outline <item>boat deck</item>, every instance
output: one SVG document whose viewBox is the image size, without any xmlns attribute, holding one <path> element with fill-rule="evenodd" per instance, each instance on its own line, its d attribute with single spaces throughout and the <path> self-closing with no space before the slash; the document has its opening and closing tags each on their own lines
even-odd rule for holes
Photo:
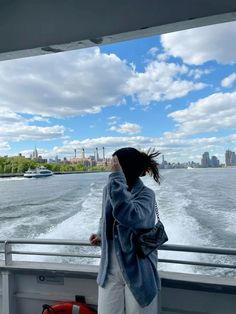
<svg viewBox="0 0 236 314">
<path fill-rule="evenodd" d="M 43 304 L 53 304 L 61 300 L 74 300 L 76 295 L 84 296 L 87 303 L 96 308 L 98 294 L 96 280 L 98 266 L 94 265 L 62 262 L 35 261 L 17 260 L 15 256 L 53 256 L 56 258 L 68 256 L 71 258 L 99 258 L 97 252 L 91 254 L 84 251 L 74 254 L 57 252 L 54 250 L 49 251 L 44 249 L 47 245 L 54 246 L 58 246 L 89 247 L 89 243 L 81 241 L 43 240 L 19 240 L 0 241 L 2 248 L 0 253 L 4 256 L 0 263 L 1 274 L 0 279 L 0 314 L 24 314 L 41 313 Z M 178 272 L 160 271 L 161 283 L 162 288 L 159 297 L 159 308 L 158 313 L 169 314 L 235 314 L 236 304 L 236 278 L 226 278 L 195 274 L 190 274 Z M 207 253 L 224 254 L 236 255 L 236 249 L 197 248 L 184 246 L 168 245 L 164 245 L 161 250 L 180 251 L 198 251 Z M 216 266 L 235 269 L 236 265 L 218 265 Z M 36 246 L 38 250 L 32 250 L 32 246 Z M 31 248 L 26 251 L 26 245 Z M 176 261 L 169 260 L 170 264 Z M 187 260 L 182 262 L 188 264 Z M 190 260 L 190 264 L 195 263 Z M 202 263 L 204 268 L 206 263 Z M 165 264 L 169 261 L 164 260 Z"/>
</svg>

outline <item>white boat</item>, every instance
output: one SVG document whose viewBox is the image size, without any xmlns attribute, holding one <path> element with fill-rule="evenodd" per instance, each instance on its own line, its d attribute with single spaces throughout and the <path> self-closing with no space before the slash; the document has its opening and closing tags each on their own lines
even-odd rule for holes
<svg viewBox="0 0 236 314">
<path fill-rule="evenodd" d="M 35 178 L 51 176 L 53 175 L 53 172 L 45 167 L 43 166 L 39 167 L 35 168 L 37 169 L 30 169 L 30 168 L 24 173 L 24 177 L 29 178 Z"/>
</svg>

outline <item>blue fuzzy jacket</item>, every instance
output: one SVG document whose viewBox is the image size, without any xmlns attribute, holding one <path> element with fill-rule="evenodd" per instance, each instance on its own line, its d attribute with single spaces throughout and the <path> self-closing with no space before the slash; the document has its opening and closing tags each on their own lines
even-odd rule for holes
<svg viewBox="0 0 236 314">
<path fill-rule="evenodd" d="M 143 307 L 148 306 L 156 295 L 159 289 L 159 278 L 157 270 L 157 251 L 152 252 L 147 258 L 141 259 L 136 255 L 133 240 L 134 235 L 133 230 L 143 228 L 152 228 L 155 224 L 155 195 L 153 191 L 144 185 L 140 178 L 136 183 L 130 192 L 128 191 L 125 177 L 122 172 L 114 172 L 109 175 L 108 184 L 104 187 L 103 195 L 102 216 L 100 221 L 98 233 L 101 235 L 102 246 L 101 251 L 101 258 L 97 282 L 102 288 L 105 284 L 108 268 L 108 251 L 107 232 L 109 217 L 112 214 L 116 222 L 113 227 L 113 238 L 118 262 L 125 280 L 138 303 Z"/>
</svg>

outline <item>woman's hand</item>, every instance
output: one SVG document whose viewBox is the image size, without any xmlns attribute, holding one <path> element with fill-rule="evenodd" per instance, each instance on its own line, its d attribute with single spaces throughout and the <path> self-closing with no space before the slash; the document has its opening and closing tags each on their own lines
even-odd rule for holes
<svg viewBox="0 0 236 314">
<path fill-rule="evenodd" d="M 111 172 L 115 172 L 122 171 L 122 168 L 120 164 L 117 156 L 116 155 L 112 157 L 110 167 Z"/>
<path fill-rule="evenodd" d="M 91 245 L 99 245 L 101 242 L 101 237 L 97 234 L 91 234 L 90 238 L 89 239 Z"/>
</svg>

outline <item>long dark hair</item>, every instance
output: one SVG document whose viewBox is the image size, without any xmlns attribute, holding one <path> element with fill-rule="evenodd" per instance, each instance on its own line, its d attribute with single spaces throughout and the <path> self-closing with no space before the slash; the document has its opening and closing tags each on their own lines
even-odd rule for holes
<svg viewBox="0 0 236 314">
<path fill-rule="evenodd" d="M 147 152 L 143 152 L 131 147 L 125 147 L 127 148 L 122 148 L 114 152 L 112 156 L 117 156 L 121 166 L 126 178 L 129 189 L 131 189 L 137 180 L 141 176 L 145 176 L 147 173 L 152 176 L 155 181 L 160 185 L 160 177 L 158 165 L 159 165 L 156 159 L 160 154 L 160 152 L 154 149 L 150 148 Z"/>
</svg>

